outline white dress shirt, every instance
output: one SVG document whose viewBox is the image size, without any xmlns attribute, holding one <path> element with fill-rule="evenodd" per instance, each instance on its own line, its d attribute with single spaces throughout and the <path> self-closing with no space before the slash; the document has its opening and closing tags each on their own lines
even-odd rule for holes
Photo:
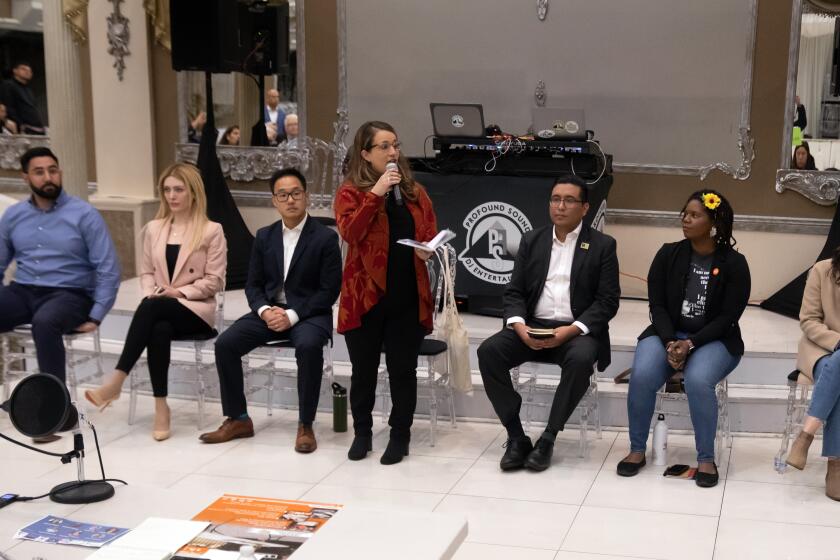
<svg viewBox="0 0 840 560">
<path fill-rule="evenodd" d="M 288 228 L 283 220 L 282 224 L 282 228 L 284 255 L 283 254 L 284 268 L 284 284 L 289 272 L 291 261 L 302 231 L 309 215 L 305 214 L 303 220 L 296 226 L 292 228 Z M 292 326 L 299 322 L 299 318 L 296 312 L 292 309 L 285 309 L 286 313 Z M 285 291 L 283 288 L 277 295 L 277 299 L 279 303 L 286 303 Z M 273 306 L 263 305 L 258 310 L 258 316 L 262 316 L 263 311 Z"/>
<path fill-rule="evenodd" d="M 585 336 L 590 331 L 583 323 L 574 320 L 571 305 L 570 281 L 573 258 L 582 225 L 582 221 L 574 230 L 566 235 L 565 241 L 561 241 L 557 238 L 556 229 L 552 227 L 552 246 L 549 267 L 544 286 L 534 312 L 535 318 L 555 321 L 568 322 L 578 327 Z M 515 323 L 525 323 L 524 318 L 517 316 L 509 318 L 506 325 L 510 326 Z"/>
</svg>

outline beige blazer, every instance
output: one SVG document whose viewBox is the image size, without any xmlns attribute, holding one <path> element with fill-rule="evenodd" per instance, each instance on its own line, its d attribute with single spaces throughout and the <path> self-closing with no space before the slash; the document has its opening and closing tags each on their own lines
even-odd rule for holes
<svg viewBox="0 0 840 560">
<path fill-rule="evenodd" d="M 224 289 L 227 260 L 227 248 L 222 226 L 215 222 L 208 222 L 199 248 L 193 251 L 182 248 L 179 252 L 174 271 L 174 279 L 170 279 L 166 259 L 166 246 L 171 224 L 169 219 L 158 219 L 148 223 L 144 229 L 143 240 L 143 260 L 140 278 L 143 297 L 151 295 L 157 286 L 165 287 L 170 286 L 179 290 L 185 297 L 176 299 L 182 304 L 192 311 L 211 326 L 215 327 L 216 294 Z M 189 244 L 193 234 L 192 229 L 188 228 L 183 239 Z"/>
<path fill-rule="evenodd" d="M 840 287 L 830 275 L 831 269 L 831 258 L 816 263 L 809 273 L 803 297 L 800 313 L 800 324 L 803 334 L 798 346 L 797 369 L 813 381 L 813 369 L 817 361 L 822 357 L 833 352 L 840 341 Z"/>
</svg>

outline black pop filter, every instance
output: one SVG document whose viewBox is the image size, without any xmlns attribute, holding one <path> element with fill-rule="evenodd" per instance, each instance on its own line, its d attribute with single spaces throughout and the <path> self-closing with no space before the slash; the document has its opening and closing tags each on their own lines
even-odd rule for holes
<svg viewBox="0 0 840 560">
<path fill-rule="evenodd" d="M 8 411 L 12 424 L 22 434 L 34 438 L 47 436 L 59 431 L 66 431 L 73 428 L 78 422 L 78 412 L 72 404 L 69 393 L 64 383 L 54 376 L 46 374 L 33 374 L 23 379 L 17 384 L 4 408 Z"/>
</svg>

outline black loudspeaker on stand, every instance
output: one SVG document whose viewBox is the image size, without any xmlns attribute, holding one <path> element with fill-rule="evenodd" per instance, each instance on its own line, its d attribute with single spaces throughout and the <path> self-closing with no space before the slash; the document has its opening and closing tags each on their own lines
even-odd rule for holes
<svg viewBox="0 0 840 560">
<path fill-rule="evenodd" d="M 18 382 L 9 400 L 0 405 L 9 415 L 13 425 L 21 434 L 34 438 L 40 438 L 52 435 L 57 432 L 73 430 L 73 451 L 62 454 L 49 452 L 29 446 L 0 434 L 1 438 L 34 451 L 60 458 L 62 463 L 66 464 L 76 459 L 78 479 L 54 487 L 49 494 L 50 499 L 58 503 L 73 504 L 86 504 L 105 500 L 113 496 L 115 492 L 114 487 L 105 480 L 104 467 L 102 469 L 102 480 L 85 480 L 84 463 L 85 449 L 80 423 L 85 422 L 92 429 L 94 428 L 75 407 L 63 382 L 54 376 L 46 374 L 33 374 Z M 102 461 L 97 438 L 96 448 L 101 468 Z"/>
<path fill-rule="evenodd" d="M 276 3 L 265 0 L 170 0 L 172 60 L 174 70 L 205 71 L 215 73 L 241 72 L 258 75 L 276 74 L 289 63 L 289 3 Z"/>
</svg>

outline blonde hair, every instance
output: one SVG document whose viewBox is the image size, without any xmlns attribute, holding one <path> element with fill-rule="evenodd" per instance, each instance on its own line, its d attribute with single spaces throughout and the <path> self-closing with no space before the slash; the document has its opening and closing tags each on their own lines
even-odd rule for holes
<svg viewBox="0 0 840 560">
<path fill-rule="evenodd" d="M 158 181 L 157 188 L 160 205 L 155 219 L 171 219 L 172 213 L 164 195 L 163 188 L 164 181 L 168 178 L 172 177 L 183 183 L 189 192 L 190 214 L 190 226 L 194 232 L 189 244 L 189 250 L 194 251 L 199 248 L 204 234 L 204 230 L 209 221 L 207 217 L 207 201 L 203 181 L 197 168 L 191 164 L 183 163 L 175 163 L 166 168 L 161 174 Z"/>
</svg>

